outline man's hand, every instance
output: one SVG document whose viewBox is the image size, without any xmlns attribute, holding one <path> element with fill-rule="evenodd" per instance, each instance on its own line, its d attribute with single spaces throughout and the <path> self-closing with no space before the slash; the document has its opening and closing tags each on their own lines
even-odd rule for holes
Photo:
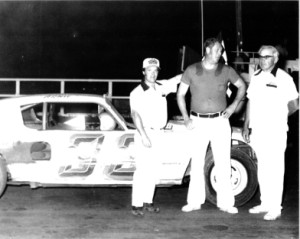
<svg viewBox="0 0 300 239">
<path fill-rule="evenodd" d="M 142 141 L 142 142 L 144 146 L 149 148 L 152 147 L 151 141 L 150 140 L 147 135 L 141 135 Z"/>
<path fill-rule="evenodd" d="M 190 130 L 194 128 L 193 121 L 192 119 L 188 118 L 186 119 L 184 119 L 184 124 L 188 130 Z"/>
<path fill-rule="evenodd" d="M 250 143 L 250 133 L 249 128 L 243 128 L 242 132 L 242 136 L 245 141 L 245 142 Z"/>
<path fill-rule="evenodd" d="M 236 108 L 232 105 L 231 105 L 225 109 L 222 113 L 223 117 L 229 119 L 227 118 L 231 118 L 229 117 L 234 113 L 235 109 Z"/>
</svg>

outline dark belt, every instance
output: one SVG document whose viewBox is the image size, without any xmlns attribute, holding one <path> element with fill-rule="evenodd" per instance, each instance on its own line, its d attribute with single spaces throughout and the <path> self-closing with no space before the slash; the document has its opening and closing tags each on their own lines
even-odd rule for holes
<svg viewBox="0 0 300 239">
<path fill-rule="evenodd" d="M 222 112 L 212 113 L 203 114 L 192 111 L 191 110 L 191 115 L 198 117 L 205 118 L 213 118 L 218 117 L 222 115 Z"/>
</svg>

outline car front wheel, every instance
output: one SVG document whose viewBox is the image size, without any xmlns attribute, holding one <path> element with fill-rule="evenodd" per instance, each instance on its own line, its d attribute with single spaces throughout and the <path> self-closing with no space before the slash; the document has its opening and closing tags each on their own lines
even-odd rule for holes
<svg viewBox="0 0 300 239">
<path fill-rule="evenodd" d="M 231 149 L 231 167 L 232 171 L 231 178 L 231 183 L 233 191 L 235 198 L 235 206 L 240 206 L 244 204 L 250 200 L 256 192 L 258 184 L 257 175 L 257 168 L 255 163 L 249 155 L 242 151 L 237 149 Z M 205 172 L 206 186 L 206 199 L 210 202 L 216 205 L 216 171 L 214 166 L 213 155 L 211 149 L 206 156 Z"/>
</svg>

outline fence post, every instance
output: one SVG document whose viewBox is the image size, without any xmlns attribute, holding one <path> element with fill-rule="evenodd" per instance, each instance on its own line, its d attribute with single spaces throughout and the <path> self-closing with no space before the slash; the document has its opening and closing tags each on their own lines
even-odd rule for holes
<svg viewBox="0 0 300 239">
<path fill-rule="evenodd" d="M 65 92 L 65 82 L 63 79 L 60 84 L 60 93 L 64 94 Z"/>
<path fill-rule="evenodd" d="M 16 93 L 15 91 L 16 96 L 19 96 L 20 94 L 20 80 L 16 80 Z"/>
<path fill-rule="evenodd" d="M 113 84 L 112 85 L 113 82 L 112 81 L 108 81 L 108 97 L 111 98 L 112 98 L 113 92 L 113 86 L 112 88 Z"/>
</svg>

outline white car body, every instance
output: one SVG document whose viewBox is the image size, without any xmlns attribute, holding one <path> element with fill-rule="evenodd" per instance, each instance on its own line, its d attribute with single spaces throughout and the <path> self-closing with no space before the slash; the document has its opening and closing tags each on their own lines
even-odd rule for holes
<svg viewBox="0 0 300 239">
<path fill-rule="evenodd" d="M 133 125 L 126 123 L 124 119 L 105 97 L 95 95 L 79 94 L 43 94 L 4 99 L 0 100 L 0 109 L 2 113 L 0 120 L 0 197 L 4 191 L 6 184 L 13 185 L 27 184 L 34 188 L 38 187 L 57 186 L 131 186 L 135 165 L 134 135 L 138 132 Z M 162 144 L 162 148 L 156 152 L 155 158 L 159 163 L 154 173 L 158 176 L 157 185 L 166 186 L 183 184 L 185 176 L 189 176 L 190 168 L 190 156 L 188 132 L 182 121 L 176 121 L 169 121 L 165 129 L 160 131 Z M 239 128 L 233 128 L 232 141 L 232 185 L 240 204 L 247 202 L 253 195 L 257 186 L 255 162 L 251 148 L 244 143 Z M 207 199 L 214 204 L 216 199 L 215 192 L 216 185 L 215 173 L 211 151 L 207 155 L 205 170 L 207 189 Z"/>
<path fill-rule="evenodd" d="M 0 119 L 0 128 L 2 135 L 0 142 L 1 153 L 5 159 L 10 179 L 8 183 L 16 184 L 26 182 L 34 186 L 59 185 L 130 185 L 132 176 L 135 169 L 133 140 L 136 130 L 128 128 L 124 120 L 106 99 L 100 96 L 72 94 L 53 94 L 49 95 L 34 95 L 7 99 L 0 101 L 0 112 L 10 112 Z M 45 104 L 54 103 L 73 103 L 93 103 L 101 105 L 112 115 L 119 126 L 119 130 L 86 130 L 79 124 L 86 115 L 77 114 L 72 120 L 79 126 L 67 130 L 47 128 L 46 116 L 41 116 L 41 129 L 36 129 L 25 126 L 21 111 L 22 107 L 39 103 Z M 176 134 L 172 128 L 174 124 L 168 124 L 169 129 L 160 131 L 166 143 L 164 151 L 157 152 L 160 159 L 160 167 L 156 173 L 160 174 L 158 184 L 180 184 L 184 175 L 190 159 L 187 151 L 182 150 L 184 133 L 184 126 Z M 42 148 L 35 152 L 33 148 Z"/>
</svg>

